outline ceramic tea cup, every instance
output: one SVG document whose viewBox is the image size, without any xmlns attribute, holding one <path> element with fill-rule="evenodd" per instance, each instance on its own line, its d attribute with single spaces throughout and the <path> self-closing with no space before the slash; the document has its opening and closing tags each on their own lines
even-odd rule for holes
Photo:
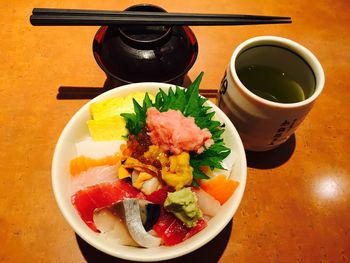
<svg viewBox="0 0 350 263">
<path fill-rule="evenodd" d="M 240 44 L 234 51 L 223 78 L 218 96 L 218 105 L 230 118 L 240 135 L 246 150 L 259 151 L 265 151 L 275 148 L 286 141 L 303 121 L 323 90 L 325 79 L 324 72 L 321 65 L 315 56 L 308 49 L 293 41 L 285 38 L 272 36 L 261 36 L 249 39 Z"/>
</svg>

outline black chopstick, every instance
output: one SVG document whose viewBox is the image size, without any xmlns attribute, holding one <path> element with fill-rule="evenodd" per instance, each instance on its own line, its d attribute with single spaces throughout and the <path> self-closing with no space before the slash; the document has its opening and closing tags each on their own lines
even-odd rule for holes
<svg viewBox="0 0 350 263">
<path fill-rule="evenodd" d="M 208 26 L 223 25 L 244 25 L 267 24 L 278 24 L 291 23 L 291 17 L 271 16 L 243 15 L 231 14 L 204 14 L 155 12 L 121 11 L 91 10 L 65 9 L 34 8 L 33 13 L 30 18 L 31 25 L 48 25 L 52 26 L 67 25 L 75 25 L 79 26 L 90 25 L 160 25 L 204 25 Z"/>
<path fill-rule="evenodd" d="M 63 15 L 59 16 L 47 15 L 32 15 L 30 19 L 32 25 L 52 25 L 50 26 L 59 25 L 83 25 L 123 25 L 193 25 L 197 26 L 202 25 L 210 26 L 221 25 L 243 25 L 266 24 L 278 24 L 291 23 L 291 20 L 281 19 L 271 19 L 267 20 L 255 19 L 242 19 L 204 18 L 190 18 L 168 17 L 164 18 L 150 17 L 124 17 L 92 16 L 67 16 Z"/>
<path fill-rule="evenodd" d="M 134 11 L 122 11 L 100 10 L 95 10 L 73 9 L 65 9 L 43 8 L 34 8 L 32 12 L 34 16 L 35 15 L 49 15 L 58 16 L 62 15 L 67 16 L 108 16 L 129 17 L 133 16 L 152 17 L 177 17 L 186 18 L 184 17 L 193 18 L 224 18 L 222 19 L 230 18 L 234 18 L 261 19 L 265 20 L 274 19 L 285 19 L 290 20 L 290 17 L 282 16 L 270 16 L 256 15 L 234 14 L 213 14 L 191 13 L 178 13 L 156 12 Z"/>
</svg>

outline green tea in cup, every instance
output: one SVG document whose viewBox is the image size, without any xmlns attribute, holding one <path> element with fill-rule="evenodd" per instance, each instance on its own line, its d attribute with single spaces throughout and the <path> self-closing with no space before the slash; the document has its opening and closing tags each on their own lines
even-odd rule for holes
<svg viewBox="0 0 350 263">
<path fill-rule="evenodd" d="M 289 39 L 273 36 L 261 36 L 249 39 L 243 42 L 234 50 L 228 66 L 223 77 L 218 95 L 218 105 L 228 116 L 238 131 L 246 150 L 257 151 L 266 151 L 277 147 L 288 140 L 305 118 L 322 91 L 324 86 L 325 78 L 322 66 L 312 52 L 300 44 Z"/>
<path fill-rule="evenodd" d="M 266 45 L 262 46 L 257 46 L 246 50 L 239 55 L 236 62 L 236 69 L 238 77 L 244 86 L 253 93 L 258 96 L 267 100 L 280 103 L 294 103 L 302 101 L 310 97 L 314 92 L 316 83 L 313 72 L 308 64 L 299 56 L 287 49 L 275 46 Z"/>
</svg>

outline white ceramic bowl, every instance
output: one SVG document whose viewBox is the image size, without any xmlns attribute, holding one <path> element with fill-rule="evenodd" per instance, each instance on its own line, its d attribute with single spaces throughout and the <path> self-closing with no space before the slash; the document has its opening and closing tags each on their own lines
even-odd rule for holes
<svg viewBox="0 0 350 263">
<path fill-rule="evenodd" d="M 226 145 L 233 151 L 223 163 L 230 168 L 234 159 L 236 159 L 235 164 L 230 175 L 231 178 L 240 182 L 238 187 L 233 195 L 221 208 L 220 212 L 213 218 L 209 222 L 207 227 L 203 230 L 189 239 L 177 245 L 168 247 L 164 246 L 149 249 L 125 246 L 114 244 L 102 239 L 86 225 L 80 217 L 71 203 L 71 198 L 69 184 L 70 184 L 69 161 L 75 157 L 75 143 L 87 137 L 88 131 L 86 121 L 91 118 L 89 108 L 91 103 L 113 97 L 124 97 L 133 92 L 148 92 L 151 94 L 156 94 L 160 88 L 167 91 L 172 85 L 161 83 L 148 83 L 142 83 L 130 84 L 116 88 L 102 94 L 85 104 L 70 120 L 62 132 L 56 146 L 53 158 L 52 169 L 52 183 L 54 194 L 60 210 L 67 221 L 73 229 L 81 238 L 94 247 L 110 255 L 120 258 L 135 261 L 159 261 L 178 257 L 194 251 L 207 243 L 220 233 L 233 217 L 241 201 L 245 189 L 247 168 L 244 148 L 238 133 L 233 125 L 226 115 L 215 105 L 209 101 L 207 102 L 213 109 L 216 113 L 216 118 L 227 126 L 225 131 L 222 135 Z"/>
</svg>

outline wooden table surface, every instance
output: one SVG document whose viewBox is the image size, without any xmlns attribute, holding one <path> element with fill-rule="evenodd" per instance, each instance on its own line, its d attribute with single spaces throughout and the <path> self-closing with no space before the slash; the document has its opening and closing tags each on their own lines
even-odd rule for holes
<svg viewBox="0 0 350 263">
<path fill-rule="evenodd" d="M 233 220 L 218 237 L 203 248 L 187 256 L 169 262 L 350 262 L 350 127 L 349 123 L 350 101 L 349 83 L 350 63 L 350 2 L 346 0 L 295 1 L 251 0 L 223 1 L 197 0 L 161 1 L 148 1 L 170 11 L 187 12 L 242 13 L 292 16 L 292 25 L 239 26 L 235 27 L 192 27 L 199 41 L 199 57 L 188 75 L 193 80 L 201 71 L 205 72 L 202 88 L 217 89 L 228 61 L 235 47 L 248 38 L 260 35 L 275 35 L 292 39 L 307 47 L 318 57 L 325 71 L 326 83 L 324 91 L 310 113 L 289 143 L 274 151 L 261 154 L 247 152 L 248 172 L 246 190 L 240 206 Z M 59 86 L 88 87 L 101 87 L 105 80 L 105 75 L 95 62 L 92 53 L 92 39 L 98 27 L 32 27 L 28 20 L 33 7 L 79 8 L 94 9 L 122 9 L 141 2 L 126 0 L 107 0 L 103 1 L 83 0 L 48 0 L 44 1 L 4 0 L 0 2 L 0 20 L 0 172 L 0 262 L 126 262 L 108 256 L 92 248 L 76 236 L 59 211 L 54 198 L 51 185 L 51 162 L 56 142 L 64 126 L 72 116 L 87 100 L 57 100 Z"/>
</svg>

